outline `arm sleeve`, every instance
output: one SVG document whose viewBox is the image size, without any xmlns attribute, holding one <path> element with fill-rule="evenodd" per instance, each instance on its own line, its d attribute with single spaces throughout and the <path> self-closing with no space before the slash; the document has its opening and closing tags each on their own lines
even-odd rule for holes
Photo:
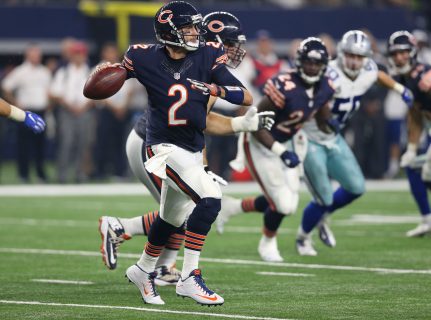
<svg viewBox="0 0 431 320">
<path fill-rule="evenodd" d="M 232 75 L 225 65 L 223 65 L 214 70 L 211 77 L 211 82 L 221 86 L 236 86 L 240 87 L 245 88 L 243 84 L 234 76 Z"/>
</svg>

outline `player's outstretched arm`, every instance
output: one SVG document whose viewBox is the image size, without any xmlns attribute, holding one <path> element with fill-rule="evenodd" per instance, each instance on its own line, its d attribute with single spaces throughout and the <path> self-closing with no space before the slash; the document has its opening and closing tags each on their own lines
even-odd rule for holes
<svg viewBox="0 0 431 320">
<path fill-rule="evenodd" d="M 273 118 L 274 116 L 274 111 L 269 111 L 257 112 L 257 108 L 251 106 L 246 112 L 243 116 L 235 117 L 228 117 L 214 112 L 210 112 L 207 116 L 207 126 L 205 133 L 209 134 L 222 135 L 233 134 L 239 132 L 253 132 L 258 130 L 262 128 L 271 129 L 274 122 Z"/>
<path fill-rule="evenodd" d="M 4 100 L 0 98 L 0 114 L 2 117 L 6 117 L 19 122 L 23 122 L 25 126 L 32 130 L 35 133 L 39 133 L 44 131 L 46 125 L 43 119 L 38 115 L 29 111 L 25 111 L 8 103 Z"/>
<path fill-rule="evenodd" d="M 378 79 L 377 79 L 379 83 L 387 88 L 395 91 L 399 93 L 401 96 L 404 102 L 410 107 L 414 106 L 413 105 L 414 98 L 413 94 L 410 89 L 395 81 L 390 75 L 385 72 L 379 69 L 378 74 Z"/>
</svg>

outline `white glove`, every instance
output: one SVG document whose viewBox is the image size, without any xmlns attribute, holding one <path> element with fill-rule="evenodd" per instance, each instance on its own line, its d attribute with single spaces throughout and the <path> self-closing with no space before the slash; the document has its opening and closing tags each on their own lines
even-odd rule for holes
<svg viewBox="0 0 431 320">
<path fill-rule="evenodd" d="M 246 115 L 242 116 L 236 117 L 231 120 L 232 128 L 234 132 L 251 132 L 256 131 L 263 128 L 270 130 L 274 123 L 273 117 L 276 115 L 273 111 L 265 111 L 257 113 L 257 107 L 252 107 L 247 110 Z"/>
<path fill-rule="evenodd" d="M 228 185 L 228 182 L 218 175 L 211 171 L 210 171 L 208 166 L 204 166 L 204 168 L 206 172 L 213 180 L 221 185 L 226 186 Z"/>
<path fill-rule="evenodd" d="M 410 143 L 409 142 L 406 152 L 401 156 L 400 165 L 402 167 L 408 167 L 415 158 L 416 156 L 417 148 L 416 144 Z"/>
</svg>

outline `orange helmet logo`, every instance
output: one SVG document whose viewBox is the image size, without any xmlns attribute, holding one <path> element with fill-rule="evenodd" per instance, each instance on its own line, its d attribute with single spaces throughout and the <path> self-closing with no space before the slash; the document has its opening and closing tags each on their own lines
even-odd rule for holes
<svg viewBox="0 0 431 320">
<path fill-rule="evenodd" d="M 158 17 L 158 22 L 162 23 L 166 23 L 170 20 L 172 19 L 173 15 L 171 10 L 165 10 L 161 12 Z M 166 15 L 168 14 L 169 15 L 165 18 L 162 17 Z"/>
<path fill-rule="evenodd" d="M 217 33 L 221 32 L 225 27 L 223 23 L 224 22 L 222 22 L 218 20 L 214 20 L 207 24 L 209 30 L 212 32 Z"/>
</svg>

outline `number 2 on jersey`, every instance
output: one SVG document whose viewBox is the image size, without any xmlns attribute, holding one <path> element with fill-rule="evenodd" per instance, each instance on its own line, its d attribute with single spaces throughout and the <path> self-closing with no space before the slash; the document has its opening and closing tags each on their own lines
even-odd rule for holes
<svg viewBox="0 0 431 320">
<path fill-rule="evenodd" d="M 180 94 L 180 97 L 178 101 L 177 101 L 171 105 L 168 111 L 168 125 L 171 126 L 178 126 L 187 125 L 187 121 L 186 119 L 182 119 L 176 118 L 176 114 L 177 110 L 181 107 L 187 102 L 188 98 L 188 92 L 185 86 L 180 84 L 175 84 L 170 87 L 168 91 L 168 96 L 176 96 L 177 92 L 181 93 Z"/>
</svg>

